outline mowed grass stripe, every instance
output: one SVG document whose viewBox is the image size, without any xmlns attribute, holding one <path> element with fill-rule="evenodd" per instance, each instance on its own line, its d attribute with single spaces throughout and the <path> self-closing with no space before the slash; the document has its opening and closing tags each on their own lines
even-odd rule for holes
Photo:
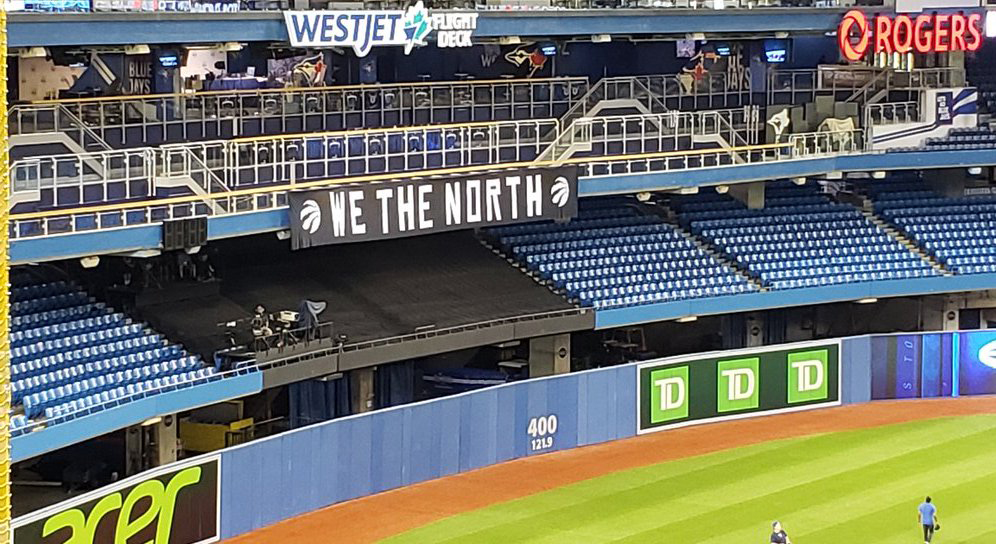
<svg viewBox="0 0 996 544">
<path fill-rule="evenodd" d="M 391 538 L 389 542 L 553 542 L 576 541 L 597 542 L 620 541 L 645 542 L 672 541 L 756 542 L 767 520 L 776 515 L 808 527 L 806 543 L 822 541 L 821 530 L 833 531 L 836 523 L 895 502 L 905 504 L 905 527 L 910 527 L 911 511 L 923 493 L 917 489 L 939 479 L 981 477 L 992 439 L 984 434 L 996 429 L 995 416 L 976 416 L 965 418 L 948 418 L 761 444 L 617 473 L 452 518 Z M 996 459 L 990 458 L 992 470 L 996 470 Z M 803 536 L 800 526 L 792 536 Z"/>
<path fill-rule="evenodd" d="M 989 473 L 949 486 L 944 486 L 945 479 L 935 482 L 934 491 L 930 491 L 932 497 L 940 507 L 938 513 L 942 528 L 937 541 L 947 543 L 960 541 L 982 543 L 995 541 L 977 540 L 979 536 L 991 531 L 993 526 L 992 492 L 996 483 L 996 469 L 991 468 Z M 917 525 L 916 506 L 924 499 L 923 494 L 909 497 L 904 501 L 866 510 L 858 510 L 853 518 L 815 532 L 804 531 L 799 533 L 806 542 L 816 542 L 863 541 L 887 544 L 916 542 L 917 535 L 922 535 Z M 953 478 L 965 477 L 974 474 L 962 472 L 948 475 Z M 883 519 L 896 519 L 898 523 L 891 525 L 879 523 Z"/>
<path fill-rule="evenodd" d="M 670 519 L 681 519 L 713 511 L 717 492 L 729 500 L 733 495 L 743 500 L 756 496 L 757 488 L 762 482 L 785 477 L 786 471 L 794 469 L 795 478 L 846 465 L 850 458 L 870 459 L 884 444 L 892 451 L 907 447 L 928 437 L 942 435 L 946 432 L 968 432 L 938 419 L 926 428 L 895 429 L 908 436 L 892 439 L 883 435 L 879 444 L 870 444 L 866 436 L 858 434 L 817 435 L 800 440 L 813 443 L 807 449 L 835 449 L 835 457 L 829 458 L 793 453 L 787 442 L 773 442 L 706 455 L 676 462 L 653 465 L 583 482 L 502 505 L 501 510 L 483 509 L 472 519 L 466 519 L 466 528 L 453 527 L 454 533 L 473 539 L 497 531 L 512 541 L 543 536 L 528 528 L 538 526 L 551 533 L 576 529 L 578 510 L 598 512 L 597 520 L 585 525 L 590 539 L 600 532 L 600 525 L 607 525 L 616 536 L 659 528 L 659 512 L 671 506 L 661 502 L 661 489 L 686 489 L 680 498 L 682 504 L 671 512 Z M 631 482 L 628 488 L 619 489 L 617 477 Z M 639 504 L 646 504 L 650 512 L 640 512 Z M 465 515 L 440 522 L 454 522 Z M 772 462 L 777 452 L 778 463 Z M 753 467 L 746 473 L 744 467 Z"/>
<path fill-rule="evenodd" d="M 923 463 L 921 458 L 909 459 L 916 454 L 908 454 L 895 458 L 893 465 L 886 470 L 878 463 L 840 475 L 833 486 L 806 485 L 800 492 L 791 492 L 763 498 L 759 501 L 762 509 L 745 508 L 735 505 L 726 507 L 731 511 L 741 515 L 743 522 L 738 530 L 728 530 L 716 537 L 697 541 L 706 544 L 714 544 L 749 541 L 757 538 L 759 530 L 757 520 L 767 514 L 771 518 L 777 517 L 795 529 L 791 535 L 801 542 L 840 542 L 842 538 L 852 538 L 867 542 L 881 542 L 877 534 L 875 540 L 869 540 L 869 529 L 878 529 L 878 521 L 891 519 L 906 520 L 906 524 L 900 523 L 893 528 L 908 541 L 917 534 L 909 529 L 915 528 L 916 514 L 915 508 L 923 499 L 925 494 L 943 490 L 937 484 L 925 489 L 925 482 L 959 481 L 967 475 L 985 475 L 979 478 L 993 482 L 996 477 L 993 454 L 984 451 L 986 444 L 992 439 L 981 432 L 969 438 L 945 442 L 940 447 L 976 447 L 969 457 L 938 466 Z M 806 500 L 806 492 L 818 493 L 815 499 Z M 772 511 L 768 505 L 778 503 L 780 510 Z M 929 454 L 938 454 L 937 448 L 930 448 Z M 800 509 L 800 503 L 808 506 Z M 925 450 L 915 453 L 929 453 Z"/>
<path fill-rule="evenodd" d="M 812 440 L 794 443 L 789 454 L 815 457 L 819 462 L 811 464 L 815 469 L 809 473 L 792 470 L 775 472 L 769 482 L 758 482 L 751 497 L 718 493 L 708 495 L 710 505 L 722 504 L 724 524 L 718 526 L 709 522 L 717 515 L 714 509 L 692 518 L 669 523 L 643 534 L 634 534 L 632 539 L 616 539 L 615 542 L 643 542 L 659 529 L 665 532 L 682 531 L 692 525 L 698 533 L 697 543 L 716 537 L 722 542 L 740 542 L 734 539 L 739 529 L 744 532 L 757 531 L 758 520 L 780 518 L 789 519 L 794 511 L 807 504 L 814 506 L 831 519 L 851 509 L 837 510 L 826 507 L 826 502 L 839 497 L 850 498 L 853 504 L 859 501 L 869 482 L 888 483 L 922 471 L 926 466 L 924 458 L 931 459 L 953 448 L 976 453 L 992 440 L 993 427 L 978 427 L 944 419 L 942 429 L 938 422 L 929 422 L 924 426 L 934 435 L 930 442 L 910 442 L 898 447 L 894 444 L 896 437 L 920 434 L 907 432 L 909 424 L 902 429 L 875 429 L 854 433 L 867 437 L 869 447 L 879 450 L 870 455 L 842 457 L 839 452 L 825 456 L 823 444 L 815 448 Z M 780 465 L 782 460 L 777 457 L 767 460 L 769 464 Z M 742 471 L 750 475 L 756 467 L 743 467 Z M 893 436 L 880 442 L 884 431 Z M 970 435 L 963 433 L 974 428 Z M 725 477 L 736 478 L 735 473 Z"/>
</svg>

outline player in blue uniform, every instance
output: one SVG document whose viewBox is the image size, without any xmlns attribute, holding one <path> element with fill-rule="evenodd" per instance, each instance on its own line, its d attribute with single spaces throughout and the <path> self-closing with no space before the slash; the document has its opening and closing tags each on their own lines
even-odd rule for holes
<svg viewBox="0 0 996 544">
<path fill-rule="evenodd" d="M 918 506 L 918 520 L 921 525 L 923 530 L 924 540 L 925 544 L 930 544 L 935 530 L 939 528 L 937 524 L 938 519 L 937 514 L 937 509 L 932 503 L 931 497 L 927 496 L 924 502 Z"/>
</svg>

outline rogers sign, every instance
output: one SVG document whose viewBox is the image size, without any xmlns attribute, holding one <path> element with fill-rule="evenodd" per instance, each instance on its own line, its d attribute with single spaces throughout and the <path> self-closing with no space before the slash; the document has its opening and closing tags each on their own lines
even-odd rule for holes
<svg viewBox="0 0 996 544">
<path fill-rule="evenodd" d="M 983 18 L 981 14 L 935 14 L 912 17 L 905 15 L 890 16 L 878 14 L 870 21 L 862 11 L 853 10 L 846 13 L 838 27 L 837 33 L 839 47 L 845 58 L 851 61 L 861 60 L 870 50 L 873 54 L 897 52 L 903 54 L 913 51 L 924 53 L 937 53 L 953 51 L 976 51 L 981 47 L 983 39 Z"/>
</svg>

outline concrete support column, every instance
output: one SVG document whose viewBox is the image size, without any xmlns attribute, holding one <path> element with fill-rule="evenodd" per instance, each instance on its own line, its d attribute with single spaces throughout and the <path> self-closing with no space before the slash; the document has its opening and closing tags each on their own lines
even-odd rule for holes
<svg viewBox="0 0 996 544">
<path fill-rule="evenodd" d="M 944 302 L 936 297 L 923 297 L 920 303 L 920 330 L 925 331 L 937 331 L 944 330 L 945 312 L 945 306 Z"/>
<path fill-rule="evenodd" d="M 729 194 L 739 201 L 745 204 L 748 209 L 761 209 L 764 207 L 765 195 L 765 183 L 761 182 L 755 182 L 753 183 L 744 183 L 734 184 L 730 186 Z"/>
<path fill-rule="evenodd" d="M 159 466 L 174 462 L 178 457 L 178 422 L 175 415 L 168 415 L 163 417 L 160 421 L 151 426 L 153 439 L 154 451 L 154 466 Z"/>
<path fill-rule="evenodd" d="M 133 426 L 125 429 L 125 474 L 121 476 L 130 476 L 138 473 L 144 470 L 146 463 L 143 455 L 144 427 L 140 426 Z"/>
<path fill-rule="evenodd" d="M 178 421 L 175 415 L 168 415 L 151 419 L 140 425 L 132 426 L 125 430 L 125 476 L 133 475 L 177 460 L 179 447 L 178 432 Z"/>
<path fill-rule="evenodd" d="M 942 325 L 944 331 L 955 331 L 959 330 L 959 312 L 962 306 L 960 300 L 956 299 L 946 299 L 944 305 L 943 316 L 943 321 Z"/>
<path fill-rule="evenodd" d="M 371 411 L 375 408 L 375 373 L 374 368 L 364 368 L 354 370 L 349 372 L 349 378 L 351 382 L 353 413 L 363 413 Z"/>
<path fill-rule="evenodd" d="M 530 378 L 563 374 L 570 372 L 570 365 L 571 357 L 570 352 L 571 346 L 570 333 L 529 339 L 529 374 Z"/>
<path fill-rule="evenodd" d="M 764 330 L 766 324 L 765 315 L 760 312 L 755 312 L 747 315 L 745 320 L 746 334 L 746 347 L 758 347 L 763 346 L 765 337 Z"/>
<path fill-rule="evenodd" d="M 960 69 L 960 71 L 955 71 L 952 75 L 952 80 L 950 83 L 952 87 L 960 87 L 966 85 L 964 70 L 965 68 L 965 51 L 951 51 L 946 54 L 948 65 L 948 67 Z"/>
</svg>

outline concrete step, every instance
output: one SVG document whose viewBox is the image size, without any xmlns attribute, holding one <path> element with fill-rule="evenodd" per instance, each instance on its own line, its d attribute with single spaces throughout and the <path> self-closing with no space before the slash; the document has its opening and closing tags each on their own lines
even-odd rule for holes
<svg viewBox="0 0 996 544">
<path fill-rule="evenodd" d="M 734 261 L 725 256 L 714 248 L 707 242 L 699 237 L 689 232 L 679 225 L 676 219 L 677 215 L 667 206 L 667 215 L 672 219 L 667 220 L 679 233 L 691 242 L 699 249 L 712 257 L 725 266 L 729 268 L 755 286 L 761 291 L 769 290 L 759 281 L 752 277 Z"/>
<path fill-rule="evenodd" d="M 860 211 L 867 219 L 891 238 L 897 241 L 909 251 L 920 257 L 920 259 L 945 276 L 953 276 L 954 274 L 932 256 L 907 237 L 904 233 L 869 210 L 863 209 Z"/>
</svg>

